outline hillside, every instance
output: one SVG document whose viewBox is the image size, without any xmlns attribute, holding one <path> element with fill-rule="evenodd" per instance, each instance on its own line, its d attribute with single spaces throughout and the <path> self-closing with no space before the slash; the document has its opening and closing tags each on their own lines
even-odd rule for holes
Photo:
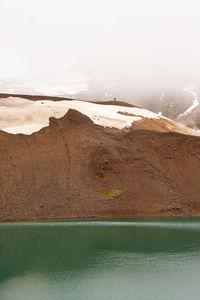
<svg viewBox="0 0 200 300">
<path fill-rule="evenodd" d="M 0 129 L 9 133 L 16 133 L 31 134 L 49 125 L 49 118 L 51 117 L 60 118 L 64 116 L 70 108 L 78 111 L 89 117 L 95 124 L 112 128 L 122 129 L 130 127 L 136 130 L 152 130 L 164 132 L 177 132 L 187 134 L 198 134 L 187 127 L 184 127 L 169 119 L 154 113 L 148 110 L 137 107 L 127 103 L 118 101 L 96 102 L 89 102 L 70 99 L 70 101 L 57 98 L 53 101 L 45 98 L 40 99 L 39 96 L 34 96 L 32 100 L 25 98 L 27 96 L 21 97 L 14 97 L 0 98 Z"/>
<path fill-rule="evenodd" d="M 119 105 L 105 105 L 76 101 L 56 102 L 56 106 L 49 100 L 45 105 L 40 101 L 34 102 L 23 99 L 1 99 L 0 127 L 5 130 L 0 132 L 0 191 L 0 221 L 65 219 L 76 218 L 104 218 L 148 216 L 192 216 L 200 215 L 200 203 L 199 199 L 200 189 L 200 137 L 191 135 L 189 129 L 179 127 L 176 123 L 143 109 Z M 30 126 L 33 122 L 41 125 L 41 129 Z M 16 134 L 23 130 L 26 125 L 27 134 Z M 4 131 L 11 127 L 12 134 Z M 2 122 L 3 110 L 5 118 Z M 24 111 L 29 112 L 27 116 Z"/>
</svg>

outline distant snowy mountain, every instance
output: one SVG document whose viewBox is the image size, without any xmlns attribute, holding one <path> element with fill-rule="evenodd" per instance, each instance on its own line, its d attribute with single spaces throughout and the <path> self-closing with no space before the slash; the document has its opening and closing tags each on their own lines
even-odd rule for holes
<svg viewBox="0 0 200 300">
<path fill-rule="evenodd" d="M 39 76 L 31 77 L 12 78 L 3 80 L 0 81 L 0 92 L 3 93 L 19 94 L 40 95 L 59 96 L 92 101 L 106 101 L 115 98 L 120 101 L 125 101 L 135 105 L 141 106 L 154 112 L 192 127 L 199 127 L 200 122 L 200 118 L 196 112 L 200 110 L 198 97 L 200 90 L 194 85 L 178 86 L 172 89 L 166 88 L 154 88 L 139 85 L 130 79 L 126 79 L 122 76 L 117 76 L 106 74 L 98 74 L 88 73 L 81 71 L 64 71 L 53 74 L 44 74 Z"/>
<path fill-rule="evenodd" d="M 196 93 L 194 87 L 186 87 L 185 90 L 190 93 L 193 97 L 192 103 L 187 109 L 184 113 L 180 114 L 177 118 L 177 121 L 183 124 L 196 129 L 200 129 L 200 101 L 198 95 L 198 93 Z"/>
<path fill-rule="evenodd" d="M 80 93 L 88 90 L 88 81 L 90 80 L 89 76 L 81 72 L 62 72 L 58 74 L 54 74 L 50 76 L 46 74 L 44 75 L 33 77 L 28 77 L 12 78 L 0 81 L 0 92 L 5 93 L 35 94 L 46 95 L 61 96 L 68 95 L 68 96 L 72 95 L 76 95 Z"/>
<path fill-rule="evenodd" d="M 179 119 L 191 113 L 192 113 L 193 110 L 199 105 L 199 101 L 198 99 L 197 92 L 196 94 L 193 90 L 193 87 L 185 87 L 184 90 L 188 92 L 194 97 L 192 101 L 192 105 L 187 108 L 187 110 L 183 113 L 179 115 L 177 119 Z"/>
</svg>

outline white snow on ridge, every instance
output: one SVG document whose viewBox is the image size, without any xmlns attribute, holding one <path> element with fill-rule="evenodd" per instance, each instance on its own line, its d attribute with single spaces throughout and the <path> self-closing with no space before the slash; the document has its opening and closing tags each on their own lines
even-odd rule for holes
<svg viewBox="0 0 200 300">
<path fill-rule="evenodd" d="M 79 101 L 66 101 L 68 100 L 60 101 L 32 101 L 15 97 L 10 97 L 6 99 L 0 99 L 0 129 L 9 133 L 16 134 L 22 133 L 25 134 L 31 134 L 49 125 L 49 117 L 53 117 L 60 118 L 66 114 L 69 109 L 74 109 L 89 117 L 94 123 L 101 126 L 122 129 L 126 127 L 130 127 L 133 122 L 142 120 L 142 117 L 149 118 L 158 119 L 162 117 L 145 109 L 113 105 L 109 105 L 97 104 L 89 102 Z M 131 115 L 120 114 L 125 113 L 129 114 Z"/>
<path fill-rule="evenodd" d="M 36 124 L 32 123 L 33 124 L 19 126 L 4 128 L 3 131 L 4 131 L 11 134 L 15 134 L 22 133 L 26 135 L 30 135 L 34 132 L 36 132 L 40 130 L 40 129 L 44 127 L 44 126 L 40 124 Z"/>
<path fill-rule="evenodd" d="M 194 96 L 193 102 L 192 100 L 192 105 L 183 113 L 178 116 L 178 118 L 179 118 L 188 114 L 192 112 L 192 109 L 193 111 L 195 107 L 196 108 L 200 103 L 198 100 L 197 96 L 197 92 L 196 94 L 192 89 L 193 88 L 187 87 L 186 87 L 183 89 Z"/>
</svg>

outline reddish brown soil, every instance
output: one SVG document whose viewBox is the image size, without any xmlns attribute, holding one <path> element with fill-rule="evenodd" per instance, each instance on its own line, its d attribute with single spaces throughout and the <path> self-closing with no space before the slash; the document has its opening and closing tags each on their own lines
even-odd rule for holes
<svg viewBox="0 0 200 300">
<path fill-rule="evenodd" d="M 76 100 L 80 100 L 78 99 L 63 97 L 50 96 L 34 95 L 16 94 L 12 94 L 0 93 L 0 98 L 17 97 L 18 97 L 26 99 L 33 101 L 40 101 L 44 100 L 57 101 L 67 100 L 69 101 Z M 104 101 L 94 102 L 90 101 L 90 102 L 98 104 L 109 105 L 113 105 L 129 107 L 138 107 L 131 104 L 125 102 L 119 101 Z M 81 100 L 79 101 L 83 101 L 85 100 Z M 88 102 L 87 100 L 86 102 Z"/>
<path fill-rule="evenodd" d="M 92 103 L 107 105 L 115 105 L 119 106 L 132 107 L 139 107 L 126 102 L 119 101 L 115 100 L 117 101 L 100 101 L 94 102 Z"/>
<path fill-rule="evenodd" d="M 67 100 L 72 101 L 70 100 L 75 100 L 75 99 L 63 97 L 46 96 L 38 95 L 32 95 L 18 94 L 14 94 L 0 93 L 0 98 L 17 97 L 18 97 L 34 101 L 48 100 L 55 101 Z"/>
<path fill-rule="evenodd" d="M 128 129 L 121 131 L 94 125 L 89 118 L 74 110 L 70 110 L 62 119 L 50 118 L 50 126 L 29 136 L 23 135 L 13 135 L 0 131 L 0 221 L 39 220 L 65 219 L 72 218 L 102 218 L 150 216 L 195 216 L 200 214 L 200 137 L 179 134 Z M 117 191 L 114 196 L 112 190 Z"/>
<path fill-rule="evenodd" d="M 179 126 L 179 124 L 169 119 L 164 119 L 160 118 L 158 121 L 158 119 L 148 118 L 141 116 L 140 117 L 142 120 L 142 122 L 133 122 L 132 127 L 132 129 L 137 130 L 143 130 L 165 132 L 178 132 L 183 134 L 187 134 L 191 135 L 191 131 L 190 128 Z M 138 116 L 130 113 L 124 112 L 119 111 L 118 113 L 123 115 L 130 116 L 136 116 L 136 117 Z"/>
</svg>

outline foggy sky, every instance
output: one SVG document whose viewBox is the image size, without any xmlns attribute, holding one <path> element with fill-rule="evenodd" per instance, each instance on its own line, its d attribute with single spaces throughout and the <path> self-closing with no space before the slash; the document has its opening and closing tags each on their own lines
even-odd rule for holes
<svg viewBox="0 0 200 300">
<path fill-rule="evenodd" d="M 44 73 L 52 73 L 63 70 L 80 68 L 85 71 L 100 72 L 116 74 L 123 74 L 124 78 L 132 79 L 145 84 L 161 82 L 172 84 L 178 82 L 200 82 L 200 2 L 193 0 L 188 1 L 184 0 L 117 0 L 12 0 L 0 0 L 1 17 L 0 22 L 0 80 L 11 77 L 28 76 Z"/>
</svg>

